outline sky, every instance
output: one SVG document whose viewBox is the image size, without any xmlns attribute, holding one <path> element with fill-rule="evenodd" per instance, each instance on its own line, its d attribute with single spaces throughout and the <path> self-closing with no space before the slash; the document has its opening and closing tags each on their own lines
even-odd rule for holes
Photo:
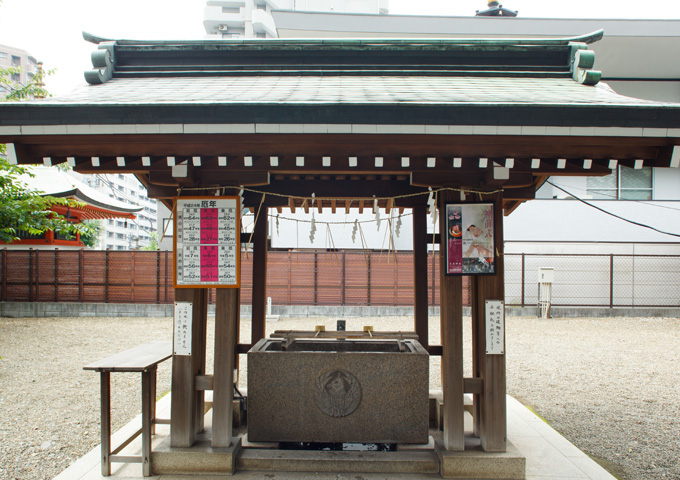
<svg viewBox="0 0 680 480">
<path fill-rule="evenodd" d="M 58 69 L 47 81 L 47 87 L 54 94 L 65 93 L 84 83 L 83 72 L 91 68 L 90 53 L 96 48 L 82 39 L 82 30 L 103 37 L 137 39 L 201 39 L 206 35 L 202 25 L 204 0 L 76 0 L 3 0 L 0 4 L 0 44 L 23 49 L 43 63 L 47 69 Z M 680 19 L 680 2 L 669 0 L 654 0 L 613 2 L 606 0 L 508 0 L 504 5 L 519 12 L 520 17 L 589 18 L 620 18 L 637 19 L 663 18 Z M 486 0 L 389 0 L 390 14 L 409 15 L 472 16 L 475 12 L 486 8 Z"/>
</svg>

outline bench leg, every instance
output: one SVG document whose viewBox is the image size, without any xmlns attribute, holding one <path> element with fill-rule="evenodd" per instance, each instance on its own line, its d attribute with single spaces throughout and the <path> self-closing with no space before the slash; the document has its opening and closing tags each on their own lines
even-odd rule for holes
<svg viewBox="0 0 680 480">
<path fill-rule="evenodd" d="M 152 394 L 152 378 L 156 373 L 156 369 L 154 368 L 148 371 L 142 372 L 142 458 L 143 476 L 151 476 L 151 470 L 150 459 L 151 457 L 151 430 L 152 418 L 151 416 L 153 399 Z"/>
<path fill-rule="evenodd" d="M 152 372 L 150 370 L 151 392 L 151 410 L 150 414 L 151 424 L 151 434 L 152 436 L 156 434 L 156 409 L 157 387 L 157 370 L 155 367 Z"/>
<path fill-rule="evenodd" d="M 110 372 L 102 371 L 100 376 L 101 380 L 101 460 L 102 476 L 110 476 L 111 435 L 110 390 Z"/>
</svg>

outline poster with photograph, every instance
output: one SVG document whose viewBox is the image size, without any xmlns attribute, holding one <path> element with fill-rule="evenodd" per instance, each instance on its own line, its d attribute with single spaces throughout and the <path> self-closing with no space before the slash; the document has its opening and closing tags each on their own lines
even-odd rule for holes
<svg viewBox="0 0 680 480">
<path fill-rule="evenodd" d="M 445 246 L 447 275 L 474 275 L 495 274 L 494 203 L 465 203 L 463 204 L 446 204 L 446 242 Z"/>
</svg>

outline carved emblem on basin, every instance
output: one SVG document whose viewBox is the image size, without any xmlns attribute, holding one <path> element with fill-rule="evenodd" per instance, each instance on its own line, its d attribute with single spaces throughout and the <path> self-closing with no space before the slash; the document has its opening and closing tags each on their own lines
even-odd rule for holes
<svg viewBox="0 0 680 480">
<path fill-rule="evenodd" d="M 324 413 L 333 417 L 343 417 L 352 413 L 358 406 L 361 401 L 362 395 L 361 387 L 356 377 L 347 371 L 341 370 L 331 370 L 319 376 L 316 383 L 315 396 L 316 406 Z"/>
</svg>

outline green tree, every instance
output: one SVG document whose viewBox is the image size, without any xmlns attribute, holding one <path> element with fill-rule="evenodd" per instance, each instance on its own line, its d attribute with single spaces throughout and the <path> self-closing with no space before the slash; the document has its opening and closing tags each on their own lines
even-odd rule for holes
<svg viewBox="0 0 680 480">
<path fill-rule="evenodd" d="M 87 247 L 94 248 L 99 240 L 101 234 L 102 228 L 102 222 L 99 220 L 91 220 L 89 221 L 85 221 L 84 224 L 90 230 L 84 233 L 81 233 L 80 239 L 83 244 Z"/>
<path fill-rule="evenodd" d="M 140 250 L 147 251 L 154 251 L 159 249 L 158 242 L 158 236 L 157 232 L 151 232 L 150 235 L 150 239 L 149 243 L 145 246 L 141 247 Z"/>
<path fill-rule="evenodd" d="M 54 206 L 61 205 L 75 207 L 82 207 L 81 203 L 74 200 L 46 196 L 42 196 L 40 191 L 30 189 L 19 177 L 25 174 L 31 176 L 30 170 L 25 167 L 10 164 L 6 157 L 6 146 L 0 143 L 0 243 L 10 243 L 19 239 L 19 231 L 34 235 L 40 235 L 49 230 L 66 235 L 75 235 L 76 231 L 83 235 L 88 235 L 92 229 L 86 225 L 73 223 L 50 209 Z M 41 69 L 25 86 L 12 81 L 12 75 L 22 71 L 14 66 L 9 68 L 0 68 L 0 84 L 4 85 L 9 92 L 0 97 L 0 101 L 15 101 L 38 97 L 45 97 L 47 93 L 43 85 L 44 74 Z"/>
</svg>

